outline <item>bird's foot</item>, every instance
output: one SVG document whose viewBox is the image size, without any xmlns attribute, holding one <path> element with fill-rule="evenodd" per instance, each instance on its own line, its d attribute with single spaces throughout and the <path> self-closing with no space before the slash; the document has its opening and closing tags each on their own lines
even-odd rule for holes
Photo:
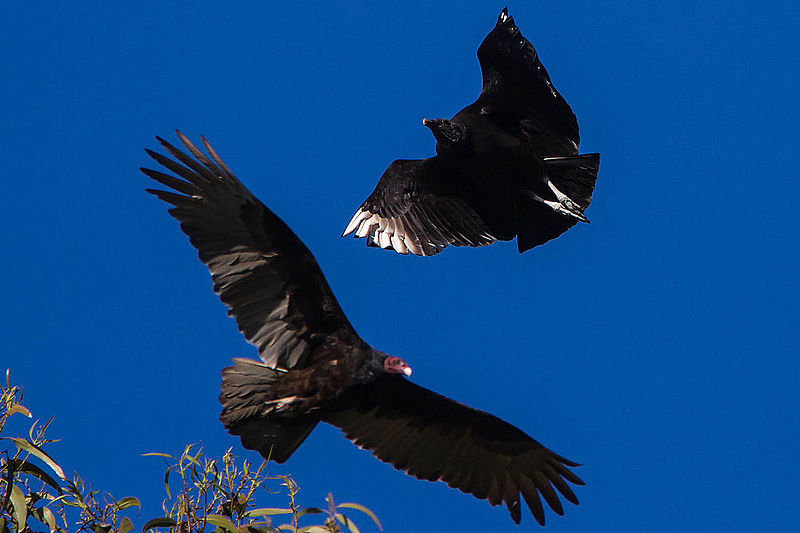
<svg viewBox="0 0 800 533">
<path fill-rule="evenodd" d="M 545 176 L 544 180 L 556 197 L 557 201 L 546 200 L 531 192 L 530 194 L 533 199 L 542 203 L 548 206 L 558 213 L 567 216 L 571 216 L 585 223 L 589 223 L 589 221 L 585 216 L 580 206 L 563 193 Z"/>
</svg>

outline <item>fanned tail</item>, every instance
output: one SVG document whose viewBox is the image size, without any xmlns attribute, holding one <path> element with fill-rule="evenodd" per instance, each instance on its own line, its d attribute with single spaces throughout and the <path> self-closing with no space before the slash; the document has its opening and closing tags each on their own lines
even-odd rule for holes
<svg viewBox="0 0 800 533">
<path fill-rule="evenodd" d="M 558 189 L 565 194 L 583 210 L 587 208 L 591 202 L 600 162 L 600 153 L 594 153 L 571 156 L 544 158 L 548 176 Z"/>
<path fill-rule="evenodd" d="M 517 239 L 518 249 L 520 253 L 558 237 L 581 220 L 588 222 L 583 216 L 583 212 L 591 203 L 599 166 L 600 153 L 544 158 L 548 179 L 574 206 L 567 201 L 560 202 L 576 209 L 571 215 L 566 209 L 557 212 L 535 195 L 521 199 L 517 207 L 517 224 L 518 230 Z M 550 202 L 558 207 L 558 202 Z"/>
<path fill-rule="evenodd" d="M 282 463 L 286 461 L 311 432 L 318 422 L 318 418 L 311 416 L 298 416 L 286 417 L 280 416 L 281 409 L 291 404 L 294 398 L 276 398 L 273 389 L 275 384 L 286 372 L 269 367 L 257 361 L 245 359 L 234 359 L 234 366 L 225 368 L 222 372 L 222 384 L 219 398 L 224 408 L 219 418 L 230 433 L 241 437 L 242 444 L 245 448 L 258 451 L 263 457 Z"/>
</svg>

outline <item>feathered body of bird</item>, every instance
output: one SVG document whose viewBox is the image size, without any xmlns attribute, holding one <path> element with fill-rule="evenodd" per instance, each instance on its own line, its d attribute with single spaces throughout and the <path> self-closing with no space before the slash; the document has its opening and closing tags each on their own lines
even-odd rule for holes
<svg viewBox="0 0 800 533">
<path fill-rule="evenodd" d="M 343 313 L 313 256 L 295 234 L 244 187 L 204 139 L 207 156 L 178 132 L 181 141 L 191 156 L 162 139 L 158 140 L 174 159 L 149 151 L 152 158 L 175 175 L 149 169 L 142 172 L 171 190 L 147 190 L 173 206 L 168 212 L 175 217 L 211 273 L 214 288 L 247 340 L 257 348 L 262 361 L 238 359 L 222 372 L 221 420 L 230 433 L 240 436 L 243 446 L 284 463 L 320 421 L 339 427 L 348 439 L 399 469 L 422 480 L 437 480 L 496 505 L 505 502 L 515 523 L 521 520 L 520 496 L 541 524 L 545 518 L 541 497 L 558 515 L 564 512 L 556 490 L 569 502 L 579 503 L 569 484 L 584 484 L 569 468 L 579 466 L 547 449 L 519 429 L 490 414 L 468 407 L 406 380 L 412 371 L 404 361 L 374 349 L 359 337 Z"/>
<path fill-rule="evenodd" d="M 386 169 L 373 192 L 355 213 L 342 234 L 367 238 L 367 245 L 425 256 L 434 255 L 449 245 L 481 246 L 517 237 L 518 249 L 522 252 L 555 238 L 580 221 L 589 222 L 583 213 L 591 201 L 599 164 L 599 154 L 578 155 L 579 138 L 577 121 L 570 107 L 554 86 L 536 51 L 504 9 L 496 25 L 477 50 L 484 83 L 480 97 L 450 119 L 422 120 L 436 138 L 436 156 L 419 160 L 397 160 Z"/>
</svg>

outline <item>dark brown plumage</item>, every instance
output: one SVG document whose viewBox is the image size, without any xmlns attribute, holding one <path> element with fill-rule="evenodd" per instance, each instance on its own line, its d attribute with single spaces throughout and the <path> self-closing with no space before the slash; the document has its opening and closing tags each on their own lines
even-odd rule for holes
<svg viewBox="0 0 800 533">
<path fill-rule="evenodd" d="M 564 513 L 557 492 L 571 503 L 579 503 L 568 483 L 584 484 L 569 468 L 579 466 L 545 448 L 522 431 L 492 415 L 461 404 L 407 381 L 411 368 L 402 360 L 373 349 L 357 335 L 342 311 L 311 253 L 287 226 L 245 188 L 203 138 L 208 157 L 178 132 L 191 157 L 159 137 L 159 141 L 176 161 L 148 150 L 151 157 L 176 175 L 143 168 L 145 174 L 174 191 L 147 190 L 173 206 L 168 212 L 177 219 L 211 273 L 215 289 L 248 341 L 256 346 L 262 361 L 234 359 L 234 365 L 223 370 L 221 420 L 230 433 L 240 436 L 243 446 L 284 463 L 320 421 L 339 427 L 352 442 L 372 452 L 376 457 L 420 479 L 438 480 L 496 505 L 505 502 L 515 523 L 521 519 L 520 494 L 539 523 L 545 524 L 540 495 L 557 514 Z"/>
<path fill-rule="evenodd" d="M 482 90 L 477 100 L 457 113 L 452 119 L 423 120 L 436 139 L 436 157 L 418 160 L 398 160 L 389 165 L 374 190 L 356 212 L 342 234 L 367 238 L 367 245 L 425 256 L 434 255 L 449 245 L 464 246 L 481 246 L 517 237 L 519 251 L 523 252 L 557 237 L 579 221 L 588 222 L 584 214 L 591 201 L 599 164 L 599 154 L 578 155 L 579 138 L 577 121 L 570 107 L 554 86 L 535 49 L 522 35 L 505 8 L 495 26 L 479 47 L 478 53 L 483 79 Z"/>
</svg>

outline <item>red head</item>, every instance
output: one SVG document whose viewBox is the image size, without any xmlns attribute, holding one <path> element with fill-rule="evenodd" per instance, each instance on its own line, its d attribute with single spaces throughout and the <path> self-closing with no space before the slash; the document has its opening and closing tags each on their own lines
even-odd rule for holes
<svg viewBox="0 0 800 533">
<path fill-rule="evenodd" d="M 388 356 L 384 361 L 384 370 L 388 373 L 401 373 L 407 376 L 411 376 L 412 370 L 410 366 L 402 359 L 398 357 L 392 356 Z"/>
</svg>

